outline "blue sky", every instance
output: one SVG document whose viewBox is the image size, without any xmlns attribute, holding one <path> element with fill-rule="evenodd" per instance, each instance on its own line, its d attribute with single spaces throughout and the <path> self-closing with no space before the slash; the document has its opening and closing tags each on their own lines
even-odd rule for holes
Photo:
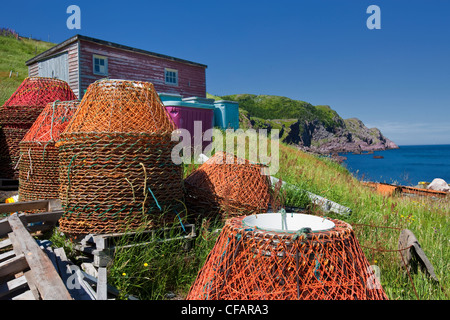
<svg viewBox="0 0 450 320">
<path fill-rule="evenodd" d="M 10 27 L 22 35 L 58 43 L 78 33 L 84 35 L 207 64 L 207 92 L 217 95 L 244 93 L 278 95 L 309 102 L 315 105 L 328 104 L 344 118 L 358 117 L 369 127 L 377 127 L 389 138 L 400 145 L 415 144 L 450 144 L 450 0 L 352 0 L 264 1 L 236 0 L 218 1 L 213 0 L 131 1 L 8 1 L 1 4 L 0 27 Z M 70 30 L 66 27 L 67 7 L 73 3 L 81 8 L 81 30 Z M 370 15 L 366 11 L 369 5 L 378 5 L 381 10 L 381 29 L 369 30 L 365 24 Z"/>
</svg>

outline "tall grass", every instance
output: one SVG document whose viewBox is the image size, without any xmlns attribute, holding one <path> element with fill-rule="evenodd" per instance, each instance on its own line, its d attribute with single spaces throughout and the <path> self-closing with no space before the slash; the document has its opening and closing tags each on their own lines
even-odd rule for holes
<svg viewBox="0 0 450 320">
<path fill-rule="evenodd" d="M 351 217 L 327 214 L 331 217 L 343 220 L 352 224 L 363 250 L 371 263 L 378 266 L 381 272 L 380 281 L 390 299 L 448 299 L 449 293 L 449 278 L 448 274 L 450 257 L 449 242 L 449 225 L 450 203 L 449 197 L 442 199 L 398 196 L 385 196 L 375 193 L 352 176 L 346 169 L 326 158 L 318 158 L 286 146 L 280 146 L 281 161 L 281 169 L 278 175 L 287 181 L 352 209 Z M 434 268 L 437 277 L 441 283 L 436 283 L 419 270 L 418 274 L 409 274 L 403 269 L 398 250 L 398 240 L 401 229 L 408 229 L 413 232 Z"/>
<path fill-rule="evenodd" d="M 25 63 L 28 60 L 54 46 L 55 44 L 47 42 L 24 38 L 17 39 L 14 37 L 0 35 L 0 105 L 3 105 L 5 101 L 9 98 L 28 75 L 28 68 Z M 12 70 L 11 77 L 9 75 Z"/>
<path fill-rule="evenodd" d="M 348 207 L 352 210 L 352 214 L 348 216 L 322 212 L 311 204 L 303 192 L 281 189 L 282 201 L 288 206 L 306 207 L 308 213 L 321 215 L 346 221 L 352 225 L 358 240 L 369 262 L 380 269 L 380 281 L 389 298 L 401 300 L 422 300 L 449 299 L 449 278 L 448 274 L 450 257 L 449 244 L 449 224 L 450 198 L 436 199 L 380 195 L 365 186 L 340 165 L 327 158 L 320 158 L 300 151 L 293 147 L 280 144 L 280 169 L 276 176 L 302 190 L 307 190 Z M 145 245 L 126 246 L 116 251 L 112 265 L 108 269 L 108 281 L 122 291 L 122 298 L 132 295 L 142 299 L 184 299 L 214 244 L 224 222 L 203 220 L 197 222 L 196 229 L 197 237 L 191 241 L 191 249 L 187 249 L 187 240 L 156 241 Z M 397 250 L 400 231 L 406 228 L 413 232 L 434 268 L 439 284 L 432 280 L 420 268 L 416 274 L 406 272 Z M 170 237 L 175 238 L 180 235 L 180 228 L 174 228 Z M 186 175 L 199 165 L 186 165 Z M 129 245 L 131 241 L 124 239 L 124 244 Z"/>
<path fill-rule="evenodd" d="M 328 213 L 324 213 L 312 206 L 301 191 L 296 193 L 289 189 L 282 191 L 286 205 L 307 207 L 309 212 L 347 221 L 352 225 L 365 254 L 371 264 L 381 268 L 380 281 L 390 299 L 448 299 L 448 288 L 449 278 L 446 272 L 449 268 L 449 220 L 450 204 L 448 199 L 405 198 L 401 196 L 383 196 L 375 193 L 356 179 L 342 166 L 326 158 L 321 158 L 304 153 L 290 146 L 280 145 L 280 169 L 276 176 L 302 190 L 307 190 L 353 209 L 349 217 Z M 110 270 L 109 280 L 126 295 L 131 294 L 143 299 L 155 299 L 184 298 L 212 248 L 223 224 L 221 221 L 203 221 L 198 227 L 197 236 L 193 242 L 191 250 L 186 250 L 186 240 L 177 240 L 125 248 L 118 251 Z M 405 228 L 410 229 L 416 236 L 431 263 L 440 282 L 436 283 L 420 270 L 415 274 L 408 274 L 403 267 L 397 249 L 400 231 Z M 195 166 L 191 166 L 188 171 L 194 170 Z"/>
</svg>

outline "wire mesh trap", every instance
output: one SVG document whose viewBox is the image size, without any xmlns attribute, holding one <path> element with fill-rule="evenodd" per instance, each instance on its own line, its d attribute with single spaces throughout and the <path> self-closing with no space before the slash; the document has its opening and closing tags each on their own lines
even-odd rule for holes
<svg viewBox="0 0 450 320">
<path fill-rule="evenodd" d="M 171 158 L 171 151 L 175 143 L 171 141 L 171 133 L 175 128 L 160 99 L 151 83 L 120 80 L 101 80 L 90 85 L 75 114 L 56 145 L 60 158 L 60 197 L 65 212 L 59 223 L 61 231 L 70 234 L 98 234 L 122 232 L 143 227 L 149 229 L 181 219 L 180 203 L 183 198 L 182 183 L 182 167 L 174 164 Z"/>
<path fill-rule="evenodd" d="M 241 159 L 233 155 L 218 151 L 214 156 L 209 159 L 196 170 L 191 173 L 184 181 L 185 189 L 185 198 L 187 209 L 198 215 L 204 217 L 217 217 L 219 214 L 223 218 L 248 214 L 259 212 L 266 212 L 271 198 L 270 192 L 271 186 L 269 176 L 261 174 L 265 167 L 260 164 L 254 164 L 245 159 Z"/>
<path fill-rule="evenodd" d="M 346 299 L 369 300 L 388 299 L 374 274 L 355 236 L 351 226 L 343 221 L 296 213 L 266 213 L 258 215 L 235 217 L 228 220 L 206 260 L 187 296 L 188 300 L 304 300 L 342 300 Z"/>
<path fill-rule="evenodd" d="M 2 178 L 18 179 L 19 170 L 16 166 L 18 160 L 20 156 L 19 145 L 20 142 L 44 108 L 49 102 L 59 101 L 75 100 L 76 96 L 65 81 L 50 78 L 36 77 L 30 77 L 25 79 L 18 88 L 4 104 L 0 109 L 0 173 Z"/>
<path fill-rule="evenodd" d="M 19 201 L 25 201 L 49 199 L 55 199 L 59 198 L 59 161 L 58 152 L 55 147 L 55 143 L 68 124 L 76 109 L 79 104 L 78 100 L 64 102 L 56 101 L 47 105 L 19 144 L 20 151 L 19 166 Z"/>
</svg>

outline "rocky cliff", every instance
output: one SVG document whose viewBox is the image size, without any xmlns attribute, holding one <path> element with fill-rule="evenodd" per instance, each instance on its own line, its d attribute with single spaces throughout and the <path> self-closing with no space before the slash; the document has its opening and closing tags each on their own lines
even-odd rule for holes
<svg viewBox="0 0 450 320">
<path fill-rule="evenodd" d="M 355 118 L 343 119 L 333 110 L 328 106 L 313 106 L 305 102 L 292 100 L 284 97 L 245 95 L 224 96 L 225 99 L 238 101 L 240 105 L 240 122 L 242 128 L 263 128 L 280 130 L 280 138 L 283 142 L 296 145 L 303 150 L 321 154 L 335 154 L 341 152 L 367 152 L 398 148 L 396 144 L 383 135 L 377 128 L 367 128 L 361 120 Z M 269 119 L 271 114 L 281 115 L 285 113 L 288 117 L 281 119 Z"/>
</svg>

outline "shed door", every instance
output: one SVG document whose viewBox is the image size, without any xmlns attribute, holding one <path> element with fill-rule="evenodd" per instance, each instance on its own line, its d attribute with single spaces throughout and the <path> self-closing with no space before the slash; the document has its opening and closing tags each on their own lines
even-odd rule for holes
<svg viewBox="0 0 450 320">
<path fill-rule="evenodd" d="M 39 67 L 39 76 L 42 77 L 56 78 L 68 82 L 68 54 L 64 53 L 55 57 L 50 58 L 46 60 L 40 61 L 38 65 Z"/>
</svg>

